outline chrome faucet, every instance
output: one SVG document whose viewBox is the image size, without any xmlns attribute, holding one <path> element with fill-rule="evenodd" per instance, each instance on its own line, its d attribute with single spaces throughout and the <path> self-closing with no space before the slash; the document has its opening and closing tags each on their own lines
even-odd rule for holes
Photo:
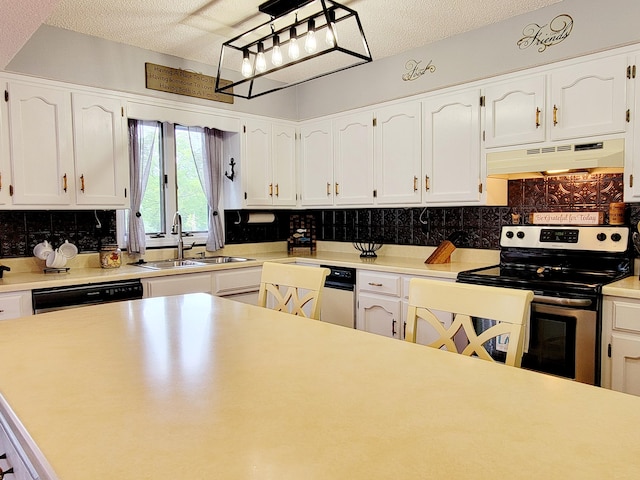
<svg viewBox="0 0 640 480">
<path fill-rule="evenodd" d="M 182 222 L 180 212 L 176 211 L 173 218 L 172 233 L 178 235 L 177 248 L 177 259 L 182 261 L 184 254 L 184 247 L 182 231 Z"/>
</svg>

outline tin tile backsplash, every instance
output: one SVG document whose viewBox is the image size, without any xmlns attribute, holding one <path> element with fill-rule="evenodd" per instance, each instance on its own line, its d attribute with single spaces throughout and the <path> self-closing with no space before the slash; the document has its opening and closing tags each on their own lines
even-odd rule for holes
<svg viewBox="0 0 640 480">
<path fill-rule="evenodd" d="M 529 213 L 543 211 L 602 211 L 607 224 L 609 203 L 623 201 L 623 179 L 621 174 L 554 177 L 510 181 L 508 188 L 508 206 L 499 207 L 477 206 L 451 207 L 373 208 L 301 210 L 274 210 L 275 220 L 268 224 L 250 224 L 246 222 L 247 210 L 226 210 L 225 215 L 226 242 L 230 244 L 257 242 L 284 241 L 290 237 L 290 216 L 304 213 L 314 215 L 318 241 L 378 240 L 388 244 L 436 246 L 457 232 L 463 232 L 456 243 L 458 247 L 497 249 L 501 226 L 517 220 L 527 224 Z M 0 256 L 5 257 L 31 256 L 34 245 L 46 239 L 57 246 L 67 239 L 78 246 L 80 253 L 97 252 L 101 244 L 116 243 L 115 211 L 0 211 Z M 634 226 L 640 219 L 640 204 L 628 204 L 626 214 L 627 223 Z"/>
</svg>

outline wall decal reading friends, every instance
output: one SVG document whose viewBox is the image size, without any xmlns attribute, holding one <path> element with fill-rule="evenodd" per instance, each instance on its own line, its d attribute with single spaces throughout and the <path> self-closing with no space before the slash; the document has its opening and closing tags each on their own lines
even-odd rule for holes
<svg viewBox="0 0 640 480">
<path fill-rule="evenodd" d="M 523 37 L 517 43 L 518 47 L 523 50 L 530 47 L 537 47 L 539 53 L 544 52 L 548 47 L 559 44 L 567 38 L 571 33 L 573 26 L 573 21 L 572 17 L 566 14 L 562 14 L 555 17 L 549 24 L 541 26 L 534 23 L 527 25 L 523 30 Z"/>
<path fill-rule="evenodd" d="M 435 72 L 436 68 L 431 59 L 426 65 L 422 65 L 422 61 L 412 60 L 407 61 L 405 65 L 406 71 L 402 76 L 402 81 L 411 81 L 415 80 L 419 78 L 426 73 L 431 73 Z"/>
</svg>

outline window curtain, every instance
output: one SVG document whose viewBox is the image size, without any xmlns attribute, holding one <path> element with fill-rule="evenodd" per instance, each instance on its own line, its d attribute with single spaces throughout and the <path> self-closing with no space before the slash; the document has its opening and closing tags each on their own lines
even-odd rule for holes
<svg viewBox="0 0 640 480">
<path fill-rule="evenodd" d="M 206 247 L 206 251 L 215 251 L 224 247 L 224 241 L 222 221 L 218 209 L 222 187 L 222 163 L 223 141 L 223 132 L 217 129 L 189 127 L 189 136 L 192 153 L 192 157 L 196 160 L 196 164 L 200 182 L 206 197 L 208 205 L 208 233 Z M 203 132 L 203 162 L 198 162 L 193 146 L 191 132 Z"/>
<path fill-rule="evenodd" d="M 146 250 L 145 230 L 144 223 L 140 209 L 150 172 L 155 143 L 159 141 L 160 135 L 160 122 L 148 122 L 130 119 L 129 126 L 131 185 L 131 213 L 128 220 L 129 226 L 127 240 L 127 248 L 130 253 L 144 254 Z M 146 127 L 147 135 L 143 135 L 143 127 Z"/>
</svg>

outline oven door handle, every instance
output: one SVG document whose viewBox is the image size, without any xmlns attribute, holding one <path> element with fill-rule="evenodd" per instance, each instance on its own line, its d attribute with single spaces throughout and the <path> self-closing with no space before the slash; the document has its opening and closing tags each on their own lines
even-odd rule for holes
<svg viewBox="0 0 640 480">
<path fill-rule="evenodd" d="M 587 307 L 592 306 L 593 300 L 589 299 L 582 299 L 560 298 L 548 296 L 540 295 L 535 295 L 533 299 L 533 303 L 540 303 L 545 304 L 562 306 L 581 307 Z"/>
</svg>

